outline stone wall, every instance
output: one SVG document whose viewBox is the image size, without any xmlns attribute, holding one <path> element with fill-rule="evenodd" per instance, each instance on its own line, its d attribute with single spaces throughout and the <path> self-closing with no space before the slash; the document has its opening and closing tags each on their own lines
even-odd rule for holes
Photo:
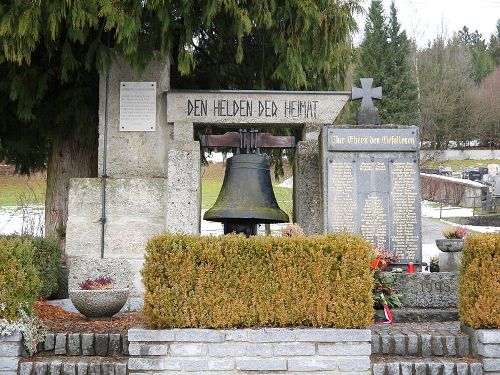
<svg viewBox="0 0 500 375">
<path fill-rule="evenodd" d="M 500 329 L 473 329 L 466 326 L 462 326 L 463 331 L 469 334 L 471 342 L 472 351 L 475 356 L 480 358 L 483 366 L 483 370 L 485 374 L 500 374 Z"/>
<path fill-rule="evenodd" d="M 4 336 L 0 335 L 0 375 L 13 375 L 17 374 L 18 363 L 22 352 L 22 335 L 19 333 L 15 333 L 8 336 Z"/>
<path fill-rule="evenodd" d="M 250 329 L 230 330 L 186 329 L 160 330 L 130 329 L 128 333 L 130 358 L 128 366 L 129 374 L 147 373 L 176 374 L 195 372 L 199 374 L 233 374 L 249 372 L 264 372 L 268 374 L 296 373 L 307 374 L 340 374 L 345 373 L 370 374 L 371 330 L 325 329 L 283 329 L 271 328 L 254 330 Z"/>
<path fill-rule="evenodd" d="M 481 160 L 500 159 L 500 150 L 477 150 L 471 149 L 469 150 L 421 150 L 420 153 L 421 160 L 466 160 L 470 159 L 475 160 Z"/>
</svg>

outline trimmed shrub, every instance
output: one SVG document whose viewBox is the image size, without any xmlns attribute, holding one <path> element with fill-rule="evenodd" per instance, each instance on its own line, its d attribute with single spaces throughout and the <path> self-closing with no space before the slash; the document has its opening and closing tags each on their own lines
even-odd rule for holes
<svg viewBox="0 0 500 375">
<path fill-rule="evenodd" d="M 371 245 L 360 237 L 344 233 L 332 235 L 287 237 L 271 237 L 255 236 L 247 238 L 241 235 L 227 235 L 218 237 L 163 234 L 148 241 L 145 266 L 142 274 L 145 287 L 145 315 L 152 326 L 162 328 L 197 327 L 214 328 L 272 326 L 276 327 L 297 326 L 352 328 L 366 327 L 371 324 L 374 313 L 372 296 L 373 276 L 370 267 Z"/>
<path fill-rule="evenodd" d="M 39 276 L 42 282 L 42 286 L 39 297 L 42 299 L 47 299 L 58 290 L 58 284 L 60 261 L 61 253 L 57 241 L 51 238 L 35 237 L 31 239 L 35 247 L 34 264 L 39 273 Z"/>
<path fill-rule="evenodd" d="M 12 320 L 19 318 L 18 311 L 19 307 L 26 307 L 26 312 L 31 313 L 33 305 L 41 289 L 41 282 L 38 275 L 38 272 L 33 263 L 33 258 L 35 251 L 32 241 L 21 237 L 0 237 L 0 303 L 4 308 L 0 313 L 0 318 L 4 318 Z"/>
<path fill-rule="evenodd" d="M 489 234 L 473 235 L 466 238 L 462 258 L 462 266 L 460 271 L 459 286 L 459 316 L 462 323 L 474 328 L 500 328 L 500 234 Z"/>
</svg>

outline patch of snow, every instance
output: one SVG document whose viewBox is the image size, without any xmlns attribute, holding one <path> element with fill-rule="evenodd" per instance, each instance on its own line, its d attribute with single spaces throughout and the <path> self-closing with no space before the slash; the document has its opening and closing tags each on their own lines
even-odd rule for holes
<svg viewBox="0 0 500 375">
<path fill-rule="evenodd" d="M 282 184 L 277 185 L 278 187 L 287 188 L 293 188 L 293 177 L 291 177 L 280 183 Z"/>
<path fill-rule="evenodd" d="M 422 217 L 436 218 L 455 217 L 469 217 L 473 216 L 473 208 L 464 208 L 460 207 L 443 205 L 441 210 L 438 203 L 431 202 L 427 201 L 422 201 L 421 207 L 421 211 Z"/>
</svg>

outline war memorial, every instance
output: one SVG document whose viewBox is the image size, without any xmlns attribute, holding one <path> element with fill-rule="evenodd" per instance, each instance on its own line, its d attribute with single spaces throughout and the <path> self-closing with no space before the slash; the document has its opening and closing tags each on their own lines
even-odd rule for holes
<svg viewBox="0 0 500 375">
<path fill-rule="evenodd" d="M 69 290 L 86 278 L 107 274 L 129 289 L 134 301 L 143 301 L 162 329 L 133 328 L 125 335 L 114 334 L 64 333 L 49 334 L 40 349 L 50 360 L 24 359 L 18 364 L 21 351 L 19 334 L 0 339 L 0 373 L 32 375 L 57 374 L 72 375 L 179 374 L 471 374 L 500 374 L 500 335 L 497 330 L 464 328 L 445 320 L 457 320 L 457 272 L 422 273 L 419 155 L 419 127 L 379 123 L 378 112 L 372 99 L 382 99 L 382 88 L 372 88 L 372 79 L 362 79 L 360 87 L 347 92 L 233 91 L 170 91 L 169 61 L 153 61 L 140 76 L 122 61 L 113 62 L 108 76 L 101 76 L 99 99 L 99 177 L 71 180 L 66 248 L 70 267 Z M 428 331 L 381 324 L 371 329 L 365 324 L 331 326 L 296 324 L 292 329 L 283 324 L 252 327 L 245 319 L 267 322 L 262 313 L 255 319 L 237 306 L 243 299 L 220 305 L 240 314 L 241 324 L 226 325 L 207 313 L 214 309 L 222 317 L 226 312 L 218 309 L 217 293 L 206 281 L 235 264 L 231 258 L 219 263 L 204 252 L 195 262 L 174 246 L 169 251 L 172 258 L 199 276 L 196 288 L 183 290 L 184 284 L 165 286 L 152 265 L 145 266 L 146 249 L 171 241 L 177 245 L 200 233 L 201 211 L 201 152 L 208 147 L 237 149 L 227 167 L 224 186 L 215 205 L 204 214 L 206 219 L 223 223 L 225 232 L 243 233 L 239 240 L 251 247 L 261 240 L 253 238 L 258 224 L 293 221 L 302 227 L 309 241 L 319 234 L 336 234 L 341 242 L 356 243 L 352 233 L 398 257 L 397 266 L 405 271 L 397 276 L 406 310 L 395 316 L 396 322 L 428 322 Z M 294 213 L 291 219 L 278 207 L 270 186 L 268 161 L 261 151 L 267 148 L 294 148 Z M 341 285 L 328 280 L 337 298 L 324 310 L 314 304 L 315 323 L 327 316 L 343 315 L 342 305 L 362 305 L 362 299 L 349 302 L 350 292 L 364 287 L 363 275 L 351 280 L 337 269 Z M 329 271 L 311 268 L 300 277 L 298 268 L 291 268 L 270 283 L 280 294 L 288 279 L 311 288 L 328 300 L 321 287 Z M 155 299 L 171 298 L 175 292 L 189 300 L 194 289 L 207 293 L 197 301 L 200 314 L 172 326 L 164 322 L 180 317 L 184 302 L 177 298 L 175 311 L 161 315 L 165 306 L 155 305 Z M 336 117 L 349 100 L 362 99 L 357 125 L 332 125 Z M 297 253 L 310 251 L 319 264 L 324 258 L 314 242 L 307 242 Z M 270 135 L 269 128 L 297 129 L 301 137 Z M 209 125 L 225 130 L 220 135 L 207 134 L 195 140 L 196 131 Z M 235 282 L 250 291 L 261 276 L 248 280 L 239 272 Z M 280 302 L 301 300 L 301 291 L 298 287 Z M 184 270 L 165 267 L 164 273 L 183 274 Z M 232 236 L 222 236 L 216 246 L 230 243 Z M 355 258 L 342 263 L 356 270 Z M 151 251 L 147 262 L 164 253 Z M 85 358 L 104 357 L 104 363 Z M 211 318 L 213 324 L 197 324 Z M 305 274 L 312 279 L 301 284 Z M 417 272 L 405 272 L 412 265 Z M 330 262 L 340 262 L 341 254 Z M 225 285 L 225 276 L 217 281 Z M 356 317 L 345 316 L 344 322 Z M 370 323 L 374 316 L 365 316 Z"/>
</svg>

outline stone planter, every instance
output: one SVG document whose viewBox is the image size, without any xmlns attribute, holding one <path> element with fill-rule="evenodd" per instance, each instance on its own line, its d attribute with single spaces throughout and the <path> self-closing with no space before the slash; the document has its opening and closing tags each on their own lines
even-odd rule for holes
<svg viewBox="0 0 500 375">
<path fill-rule="evenodd" d="M 121 289 L 89 290 L 69 290 L 69 296 L 73 304 L 77 310 L 88 318 L 94 319 L 99 318 L 111 317 L 122 309 L 126 302 L 129 294 L 129 288 L 125 288 Z"/>
<path fill-rule="evenodd" d="M 438 249 L 444 252 L 458 252 L 463 250 L 464 244 L 464 239 L 437 239 L 436 241 L 436 245 Z"/>
</svg>

